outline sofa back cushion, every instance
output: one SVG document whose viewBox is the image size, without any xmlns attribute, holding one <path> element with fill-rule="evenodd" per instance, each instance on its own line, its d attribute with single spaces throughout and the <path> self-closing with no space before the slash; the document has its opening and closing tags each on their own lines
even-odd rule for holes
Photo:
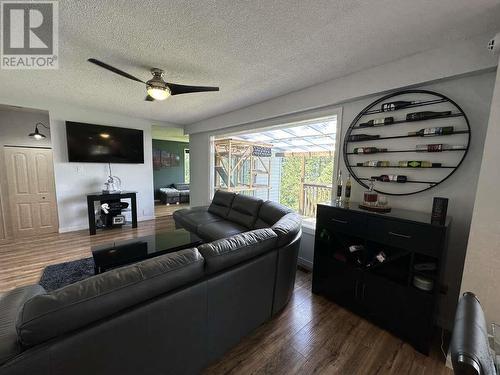
<svg viewBox="0 0 500 375">
<path fill-rule="evenodd" d="M 297 235 L 300 231 L 302 222 L 300 215 L 292 212 L 285 215 L 279 220 L 271 227 L 278 236 L 277 246 L 281 247 L 291 242 Z"/>
<path fill-rule="evenodd" d="M 214 195 L 213 199 L 208 209 L 208 211 L 221 217 L 226 218 L 228 214 L 236 194 L 234 193 L 218 190 L 217 190 Z"/>
<path fill-rule="evenodd" d="M 171 185 L 176 189 L 180 191 L 186 190 L 190 190 L 190 185 L 185 183 L 175 183 Z"/>
<path fill-rule="evenodd" d="M 259 211 L 257 221 L 256 219 L 255 228 L 263 228 L 270 227 L 287 214 L 293 212 L 293 210 L 282 205 L 278 203 L 270 201 L 265 201 L 262 205 Z"/>
<path fill-rule="evenodd" d="M 200 245 L 198 249 L 205 259 L 205 268 L 207 273 L 211 274 L 232 266 L 255 257 L 269 251 L 275 247 L 277 239 L 276 233 L 270 229 L 259 229 L 246 232 L 229 237 L 214 241 L 210 243 Z"/>
<path fill-rule="evenodd" d="M 228 215 L 227 219 L 236 223 L 244 226 L 250 229 L 254 227 L 255 221 L 256 223 L 258 213 L 263 201 L 259 199 L 250 196 L 242 195 L 236 195 Z"/>
<path fill-rule="evenodd" d="M 127 267 L 112 270 L 64 287 L 46 294 L 38 295 L 28 300 L 20 312 L 16 325 L 18 336 L 23 346 L 32 346 L 77 329 L 121 311 L 142 302 L 173 290 L 185 284 L 201 278 L 204 274 L 204 260 L 197 249 L 187 249 L 146 260 Z"/>
</svg>

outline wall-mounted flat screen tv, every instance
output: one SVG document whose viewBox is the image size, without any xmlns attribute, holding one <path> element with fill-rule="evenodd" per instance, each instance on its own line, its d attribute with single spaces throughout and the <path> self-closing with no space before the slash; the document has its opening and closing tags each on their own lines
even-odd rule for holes
<svg viewBox="0 0 500 375">
<path fill-rule="evenodd" d="M 144 163 L 144 153 L 143 130 L 98 125 L 66 121 L 66 130 L 69 162 L 115 163 Z"/>
</svg>

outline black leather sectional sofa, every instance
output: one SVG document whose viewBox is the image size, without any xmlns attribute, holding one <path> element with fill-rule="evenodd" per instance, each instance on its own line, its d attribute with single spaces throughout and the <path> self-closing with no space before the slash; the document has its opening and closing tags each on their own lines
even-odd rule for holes
<svg viewBox="0 0 500 375">
<path fill-rule="evenodd" d="M 35 374 L 39 375 L 118 374 L 197 374 L 206 366 L 220 357 L 240 340 L 283 308 L 290 298 L 293 288 L 299 243 L 301 236 L 299 216 L 278 205 L 219 192 L 210 207 L 186 210 L 176 215 L 176 222 L 212 241 L 191 249 L 182 250 L 109 271 L 48 293 L 40 285 L 31 285 L 13 290 L 0 297 L 0 375 Z"/>
</svg>

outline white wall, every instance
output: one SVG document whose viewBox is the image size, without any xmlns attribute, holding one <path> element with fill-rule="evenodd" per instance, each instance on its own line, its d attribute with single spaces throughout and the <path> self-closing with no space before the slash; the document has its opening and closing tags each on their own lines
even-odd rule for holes
<svg viewBox="0 0 500 375">
<path fill-rule="evenodd" d="M 149 120 L 137 119 L 103 112 L 84 110 L 65 106 L 49 110 L 51 123 L 57 196 L 60 227 L 61 232 L 88 228 L 86 197 L 88 193 L 100 191 L 109 173 L 107 164 L 95 163 L 69 163 L 67 154 L 65 121 L 75 121 L 92 123 L 96 124 L 140 129 L 144 131 L 144 164 L 112 164 L 112 173 L 122 179 L 122 190 L 137 191 L 137 200 L 138 220 L 146 220 L 154 218 L 151 122 Z"/>
<path fill-rule="evenodd" d="M 185 127 L 187 133 L 191 134 L 257 122 L 262 120 L 309 110 L 349 101 L 395 89 L 426 83 L 449 77 L 466 74 L 497 66 L 497 60 L 486 48 L 486 44 L 492 36 L 488 34 L 478 36 L 464 41 L 451 43 L 443 47 L 422 52 L 382 65 L 319 84 L 244 108 L 192 124 Z"/>
<path fill-rule="evenodd" d="M 419 87 L 440 93 L 451 98 L 460 105 L 468 117 L 471 128 L 471 142 L 469 152 L 463 163 L 453 176 L 433 189 L 410 196 L 388 196 L 391 206 L 406 209 L 431 213 L 433 197 L 439 196 L 449 198 L 448 214 L 453 218 L 451 228 L 444 282 L 449 289 L 448 294 L 442 297 L 440 308 L 440 322 L 448 328 L 452 327 L 456 305 L 456 299 L 459 293 L 461 278 L 466 251 L 478 177 L 481 166 L 482 151 L 487 130 L 491 99 L 495 81 L 495 71 L 476 75 L 443 81 Z M 344 104 L 343 109 L 342 140 L 351 121 L 362 109 L 376 98 L 372 97 L 366 99 Z M 362 192 L 366 189 L 354 182 L 352 189 L 352 201 L 362 201 Z M 457 157 L 456 153 L 444 153 L 439 155 L 444 164 L 452 165 L 457 162 L 446 162 L 447 158 Z M 348 173 L 342 160 L 343 174 Z M 387 142 L 383 146 L 391 149 L 391 144 Z M 426 127 L 423 123 L 419 123 L 416 128 Z M 415 127 L 415 123 L 408 126 Z M 440 124 L 445 124 L 444 119 Z M 427 173 L 440 171 L 428 171 Z"/>
<path fill-rule="evenodd" d="M 151 120 L 133 118 L 108 112 L 98 111 L 64 103 L 56 103 L 42 99 L 29 100 L 18 97 L 0 97 L 0 103 L 10 105 L 47 110 L 50 116 L 51 140 L 54 157 L 54 166 L 60 231 L 64 232 L 88 228 L 88 223 L 86 205 L 86 194 L 101 190 L 108 174 L 107 164 L 81 163 L 69 163 L 67 155 L 65 121 L 74 121 L 140 129 L 144 131 L 144 164 L 112 164 L 112 173 L 122 178 L 122 189 L 137 191 L 138 220 L 146 220 L 154 218 L 153 178 L 152 157 Z M 153 122 L 157 125 L 172 126 L 166 123 Z"/>
<path fill-rule="evenodd" d="M 483 307 L 488 322 L 500 323 L 500 294 L 498 289 L 500 284 L 500 199 L 498 195 L 500 184 L 500 70 L 497 70 L 496 83 L 492 103 L 478 184 L 469 239 L 461 289 L 462 292 L 471 291 L 477 295 Z"/>
<path fill-rule="evenodd" d="M 495 79 L 495 72 L 491 71 L 471 75 L 452 78 L 416 87 L 435 91 L 448 96 L 459 104 L 467 115 L 471 124 L 472 134 L 469 154 L 457 172 L 444 183 L 428 191 L 409 197 L 389 197 L 391 206 L 426 212 L 431 212 L 433 196 L 444 196 L 450 198 L 449 213 L 454 218 L 451 235 L 445 281 L 449 288 L 448 294 L 443 297 L 440 316 L 441 324 L 451 328 L 460 283 L 476 187 L 481 161 L 482 150 L 487 126 L 490 105 Z M 209 204 L 209 171 L 206 167 L 206 160 L 209 150 L 209 135 L 223 132 L 254 129 L 270 122 L 264 121 L 258 124 L 236 126 L 210 132 L 190 134 L 191 149 L 196 148 L 196 157 L 192 156 L 192 163 L 202 162 L 197 166 L 196 173 L 191 176 L 192 190 L 191 199 L 198 204 Z M 342 138 L 354 117 L 367 105 L 381 95 L 379 94 L 359 100 L 351 101 L 342 104 Z M 312 235 L 304 234 L 305 239 L 300 252 L 301 262 L 306 265 L 312 262 L 313 251 L 308 247 L 313 246 Z M 352 193 L 352 201 L 360 200 L 363 188 L 354 182 Z M 319 113 L 324 114 L 338 106 L 322 109 Z M 342 162 L 344 175 L 348 172 Z"/>
</svg>

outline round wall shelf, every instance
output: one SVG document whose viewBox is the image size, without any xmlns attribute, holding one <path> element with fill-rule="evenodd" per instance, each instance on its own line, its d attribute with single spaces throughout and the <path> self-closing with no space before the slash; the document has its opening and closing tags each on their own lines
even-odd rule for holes
<svg viewBox="0 0 500 375">
<path fill-rule="evenodd" d="M 370 180 L 374 180 L 375 190 L 380 193 L 390 195 L 409 195 L 428 190 L 440 184 L 450 177 L 462 163 L 466 156 L 470 145 L 471 131 L 467 116 L 457 103 L 441 94 L 425 90 L 404 90 L 387 95 L 373 102 L 360 112 L 351 123 L 345 135 L 343 146 L 343 155 L 346 166 L 353 178 L 364 187 L 368 189 Z"/>
</svg>

